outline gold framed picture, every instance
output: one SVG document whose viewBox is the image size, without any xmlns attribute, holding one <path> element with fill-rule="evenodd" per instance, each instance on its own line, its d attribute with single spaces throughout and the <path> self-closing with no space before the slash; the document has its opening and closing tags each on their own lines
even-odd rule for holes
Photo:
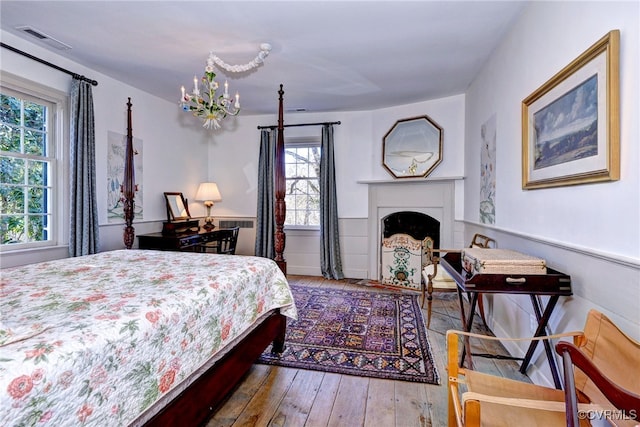
<svg viewBox="0 0 640 427">
<path fill-rule="evenodd" d="M 619 30 L 612 30 L 528 97 L 522 103 L 522 189 L 534 189 L 618 180 L 620 176 L 619 117 Z"/>
</svg>

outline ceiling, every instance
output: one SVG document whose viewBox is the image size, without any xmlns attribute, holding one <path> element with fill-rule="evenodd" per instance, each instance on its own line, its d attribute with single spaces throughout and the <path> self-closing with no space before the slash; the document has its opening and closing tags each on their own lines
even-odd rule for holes
<svg viewBox="0 0 640 427">
<path fill-rule="evenodd" d="M 249 72 L 237 74 L 217 72 L 222 84 L 228 78 L 231 93 L 239 91 L 244 114 L 276 113 L 279 83 L 285 84 L 285 110 L 318 112 L 370 110 L 438 98 L 463 93 L 523 8 L 526 1 L 251 1 L 21 1 L 1 0 L 0 5 L 0 23 L 3 30 L 30 41 L 106 75 L 172 102 L 178 102 L 181 85 L 191 88 L 194 74 L 201 76 L 210 51 L 229 64 L 244 64 L 254 59 L 262 42 L 270 43 L 273 48 L 262 66 Z M 72 47 L 68 50 L 59 50 L 16 28 L 29 26 Z"/>
</svg>

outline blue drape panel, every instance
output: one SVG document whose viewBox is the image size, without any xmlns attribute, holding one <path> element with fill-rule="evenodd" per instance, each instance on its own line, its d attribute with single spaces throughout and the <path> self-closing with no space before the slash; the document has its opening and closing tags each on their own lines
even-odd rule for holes
<svg viewBox="0 0 640 427">
<path fill-rule="evenodd" d="M 277 130 L 261 130 L 258 178 L 258 192 L 257 215 L 255 255 L 272 259 L 275 257 L 274 243 L 275 225 L 275 212 L 274 208 L 275 200 L 274 177 L 276 141 Z"/>
<path fill-rule="evenodd" d="M 323 277 L 330 279 L 340 279 L 344 278 L 342 267 L 339 239 L 337 206 L 335 172 L 333 126 L 325 123 L 322 131 L 320 169 L 320 241 L 321 245 L 320 250 L 321 257 L 320 262 Z"/>
<path fill-rule="evenodd" d="M 98 249 L 98 242 L 99 232 L 96 195 L 95 172 L 95 139 L 94 114 L 91 84 L 74 78 L 72 81 L 70 107 L 70 206 L 69 253 L 71 257 L 96 253 Z"/>
</svg>

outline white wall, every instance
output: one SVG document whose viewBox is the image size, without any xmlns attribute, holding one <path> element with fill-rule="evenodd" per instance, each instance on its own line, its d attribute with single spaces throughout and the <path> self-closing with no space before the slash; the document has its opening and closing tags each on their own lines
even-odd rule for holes
<svg viewBox="0 0 640 427">
<path fill-rule="evenodd" d="M 126 135 L 127 118 L 127 99 L 131 96 L 133 137 L 143 139 L 144 155 L 143 167 L 144 173 L 144 220 L 133 223 L 137 234 L 160 230 L 160 222 L 166 218 L 163 191 L 183 191 L 187 197 L 193 198 L 199 182 L 207 178 L 208 167 L 207 156 L 209 142 L 191 121 L 185 121 L 184 114 L 176 105 L 122 83 L 97 72 L 2 31 L 3 42 L 67 69 L 98 81 L 99 85 L 93 88 L 95 114 L 97 187 L 100 233 L 100 251 L 123 248 L 123 224 L 109 225 L 107 221 L 107 135 L 110 131 Z M 71 76 L 2 48 L 1 67 L 3 72 L 11 73 L 63 92 L 68 93 L 71 85 Z M 2 267 L 6 267 L 68 256 L 67 246 L 63 245 L 53 250 L 33 250 L 16 253 L 2 252 Z"/>
<path fill-rule="evenodd" d="M 607 313 L 632 336 L 640 337 L 640 211 L 639 89 L 639 2 L 531 2 L 466 93 L 465 192 L 464 218 L 468 235 L 478 230 L 497 238 L 500 247 L 521 250 L 547 259 L 549 265 L 572 276 L 573 297 L 563 299 L 552 320 L 552 328 L 555 332 L 582 328 L 588 308 L 594 307 Z M 620 73 L 621 180 L 614 182 L 525 191 L 521 187 L 521 101 L 612 29 L 621 30 Z M 480 160 L 480 127 L 494 113 L 497 121 L 497 156 L 496 223 L 494 227 L 479 226 Z M 491 321 L 495 333 L 518 336 L 529 333 L 530 302 L 525 298 L 494 297 L 491 302 L 493 317 Z M 537 358 L 532 377 L 544 382 L 550 378 L 543 359 Z"/>
</svg>

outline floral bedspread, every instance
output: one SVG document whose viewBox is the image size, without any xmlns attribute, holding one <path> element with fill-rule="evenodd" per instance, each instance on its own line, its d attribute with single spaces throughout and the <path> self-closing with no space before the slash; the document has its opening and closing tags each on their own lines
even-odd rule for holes
<svg viewBox="0 0 640 427">
<path fill-rule="evenodd" d="M 274 308 L 281 308 L 282 314 L 296 319 L 296 308 L 286 279 L 274 262 L 265 258 L 208 254 L 131 250 L 114 251 L 2 270 L 0 281 L 0 426 L 49 425 L 56 426 L 70 425 L 120 426 L 129 424 L 133 419 L 195 370 L 220 349 L 251 326 L 263 314 Z"/>
</svg>

